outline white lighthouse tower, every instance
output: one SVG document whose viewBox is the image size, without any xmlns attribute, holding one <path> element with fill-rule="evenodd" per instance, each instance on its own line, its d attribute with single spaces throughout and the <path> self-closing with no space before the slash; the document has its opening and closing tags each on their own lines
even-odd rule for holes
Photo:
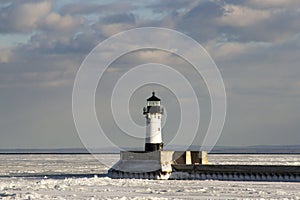
<svg viewBox="0 0 300 200">
<path fill-rule="evenodd" d="M 155 92 L 152 92 L 152 96 L 151 97 L 147 99 L 147 107 L 144 107 L 143 112 L 145 116 L 146 120 L 146 134 L 145 151 L 148 152 L 162 150 L 163 148 L 162 136 L 161 125 L 161 121 L 163 113 L 163 108 L 161 108 L 161 103 L 159 98 L 155 96 Z"/>
</svg>

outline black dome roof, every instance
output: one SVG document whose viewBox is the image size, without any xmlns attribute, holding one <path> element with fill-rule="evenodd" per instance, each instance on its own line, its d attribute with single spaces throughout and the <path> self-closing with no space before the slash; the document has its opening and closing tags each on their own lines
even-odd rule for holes
<svg viewBox="0 0 300 200">
<path fill-rule="evenodd" d="M 159 98 L 155 96 L 155 92 L 152 92 L 152 96 L 146 100 L 149 101 L 160 101 L 160 99 Z"/>
</svg>

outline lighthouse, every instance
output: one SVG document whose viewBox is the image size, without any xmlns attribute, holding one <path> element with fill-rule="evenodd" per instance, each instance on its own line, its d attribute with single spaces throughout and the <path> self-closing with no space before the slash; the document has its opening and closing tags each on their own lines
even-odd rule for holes
<svg viewBox="0 0 300 200">
<path fill-rule="evenodd" d="M 164 111 L 161 105 L 161 100 L 155 96 L 155 92 L 152 92 L 152 96 L 147 99 L 147 105 L 143 109 L 143 114 L 146 120 L 146 128 L 145 151 L 120 151 L 120 160 L 109 169 L 108 176 L 112 178 L 129 178 L 162 179 L 201 179 L 205 175 L 207 170 L 210 173 L 207 166 L 201 167 L 202 164 L 208 164 L 207 152 L 203 151 L 181 151 L 163 150 L 163 145 L 161 125 L 162 117 Z M 208 174 L 207 177 L 212 178 L 211 174 Z M 214 173 L 213 169 L 211 173 Z"/>
<path fill-rule="evenodd" d="M 161 125 L 161 121 L 163 113 L 163 108 L 161 108 L 161 102 L 159 98 L 155 96 L 155 92 L 152 92 L 152 96 L 151 97 L 147 99 L 147 107 L 143 107 L 143 114 L 145 115 L 146 121 L 146 132 L 145 151 L 148 152 L 161 150 L 163 149 L 162 134 Z"/>
</svg>

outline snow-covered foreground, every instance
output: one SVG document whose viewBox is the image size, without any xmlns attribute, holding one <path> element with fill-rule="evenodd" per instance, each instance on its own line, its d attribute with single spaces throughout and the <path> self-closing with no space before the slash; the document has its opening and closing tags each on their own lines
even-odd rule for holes
<svg viewBox="0 0 300 200">
<path fill-rule="evenodd" d="M 245 182 L 215 181 L 209 180 L 205 181 L 193 180 L 150 180 L 128 179 L 110 179 L 105 176 L 108 166 L 103 165 L 91 155 L 0 155 L 0 199 L 107 199 L 206 199 L 251 198 L 281 199 L 285 198 L 292 199 L 300 199 L 300 183 L 276 182 Z M 227 164 L 231 163 L 236 164 L 240 163 L 247 164 L 299 164 L 300 155 L 209 155 L 210 163 Z M 112 164 L 118 160 L 119 156 L 115 154 L 105 154 L 96 156 L 103 162 Z"/>
<path fill-rule="evenodd" d="M 134 179 L 120 179 L 100 178 L 94 177 L 92 178 L 76 178 L 54 179 L 37 179 L 19 178 L 1 179 L 0 190 L 0 199 L 4 197 L 8 198 L 25 199 L 101 199 L 200 199 L 215 198 L 219 199 L 238 198 L 269 198 L 282 199 L 286 198 L 293 199 L 300 199 L 300 184 L 294 183 L 283 183 L 275 182 L 271 183 L 263 182 L 243 182 L 209 181 L 185 181 L 172 180 L 158 181 Z"/>
</svg>

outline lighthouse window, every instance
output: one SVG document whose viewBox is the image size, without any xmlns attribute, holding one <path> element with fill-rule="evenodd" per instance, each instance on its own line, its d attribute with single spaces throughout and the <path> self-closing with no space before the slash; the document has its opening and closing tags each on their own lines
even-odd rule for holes
<svg viewBox="0 0 300 200">
<path fill-rule="evenodd" d="M 158 101 L 148 101 L 147 104 L 149 106 L 160 106 L 160 102 Z"/>
<path fill-rule="evenodd" d="M 154 102 L 153 101 L 149 101 L 148 104 L 150 106 L 154 106 Z"/>
<path fill-rule="evenodd" d="M 158 131 L 160 131 L 160 128 L 158 128 Z"/>
<path fill-rule="evenodd" d="M 158 119 L 160 119 L 160 116 L 158 116 Z"/>
</svg>

